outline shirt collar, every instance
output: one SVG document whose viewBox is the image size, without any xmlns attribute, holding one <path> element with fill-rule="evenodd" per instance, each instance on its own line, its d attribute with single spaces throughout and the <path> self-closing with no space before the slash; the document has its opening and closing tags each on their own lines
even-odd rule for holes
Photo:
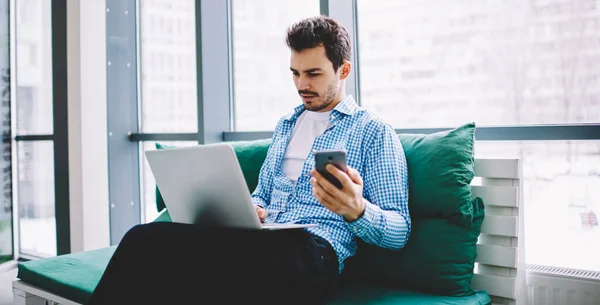
<svg viewBox="0 0 600 305">
<path fill-rule="evenodd" d="M 349 115 L 353 115 L 357 111 L 358 107 L 355 101 L 351 95 L 347 95 L 344 99 L 336 105 L 332 111 L 332 115 L 337 112 L 342 114 Z M 305 109 L 304 105 L 302 104 L 295 107 L 293 112 L 289 114 L 284 119 L 290 121 L 295 121 L 301 114 Z"/>
</svg>

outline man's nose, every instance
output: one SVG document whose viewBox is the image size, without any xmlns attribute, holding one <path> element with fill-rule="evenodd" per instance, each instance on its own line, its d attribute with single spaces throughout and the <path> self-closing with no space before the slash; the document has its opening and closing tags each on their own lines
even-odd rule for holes
<svg viewBox="0 0 600 305">
<path fill-rule="evenodd" d="M 300 76 L 298 80 L 298 89 L 301 90 L 306 90 L 310 88 L 310 82 L 307 77 Z"/>
</svg>

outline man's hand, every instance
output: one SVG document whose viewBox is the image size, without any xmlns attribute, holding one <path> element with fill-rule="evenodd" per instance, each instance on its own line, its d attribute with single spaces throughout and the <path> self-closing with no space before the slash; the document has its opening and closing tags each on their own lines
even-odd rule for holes
<svg viewBox="0 0 600 305">
<path fill-rule="evenodd" d="M 254 203 L 254 207 L 261 222 L 261 223 L 264 222 L 268 214 L 267 210 L 266 210 L 255 204 Z"/>
<path fill-rule="evenodd" d="M 347 171 L 345 172 L 328 163 L 326 170 L 339 180 L 343 186 L 340 190 L 327 180 L 314 169 L 310 172 L 312 177 L 310 181 L 313 187 L 313 193 L 317 200 L 333 213 L 343 216 L 346 221 L 351 222 L 355 221 L 363 215 L 365 208 L 365 201 L 362 196 L 363 190 L 363 181 L 357 170 L 347 167 Z"/>
</svg>

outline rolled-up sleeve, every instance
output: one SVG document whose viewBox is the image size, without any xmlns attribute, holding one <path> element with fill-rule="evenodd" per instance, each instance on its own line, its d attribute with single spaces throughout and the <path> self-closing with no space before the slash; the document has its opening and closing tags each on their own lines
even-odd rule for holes
<svg viewBox="0 0 600 305">
<path fill-rule="evenodd" d="M 366 242 L 388 249 L 402 249 L 407 242 L 411 231 L 411 221 L 408 206 L 408 171 L 405 154 L 397 135 L 391 126 L 383 124 L 376 129 L 364 154 L 365 161 L 361 174 L 364 184 L 363 196 L 366 206 L 363 215 L 358 219 L 347 224 L 351 231 Z"/>
</svg>

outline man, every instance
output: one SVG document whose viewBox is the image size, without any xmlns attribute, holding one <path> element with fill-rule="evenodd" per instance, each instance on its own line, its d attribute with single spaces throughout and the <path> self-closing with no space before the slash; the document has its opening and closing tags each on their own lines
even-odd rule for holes
<svg viewBox="0 0 600 305">
<path fill-rule="evenodd" d="M 171 303 L 212 300 L 225 304 L 236 299 L 263 304 L 313 304 L 326 303 L 344 267 L 345 260 L 355 254 L 358 239 L 389 249 L 400 249 L 406 244 L 411 228 L 408 207 L 407 167 L 401 144 L 393 129 L 379 118 L 357 106 L 352 97 L 345 94 L 345 81 L 351 70 L 351 46 L 348 32 L 335 21 L 325 16 L 304 19 L 290 27 L 287 34 L 287 43 L 291 51 L 291 72 L 302 103 L 278 122 L 268 154 L 260 172 L 259 184 L 251 196 L 261 221 L 276 222 L 301 221 L 318 223 L 317 227 L 302 229 L 270 231 L 211 228 L 175 223 L 153 223 L 134 227 L 123 238 L 92 297 L 92 304 L 164 302 Z M 330 165 L 327 170 L 342 182 L 342 189 L 336 188 L 314 169 L 314 150 L 343 149 L 347 151 L 348 169 L 344 172 Z"/>
</svg>

